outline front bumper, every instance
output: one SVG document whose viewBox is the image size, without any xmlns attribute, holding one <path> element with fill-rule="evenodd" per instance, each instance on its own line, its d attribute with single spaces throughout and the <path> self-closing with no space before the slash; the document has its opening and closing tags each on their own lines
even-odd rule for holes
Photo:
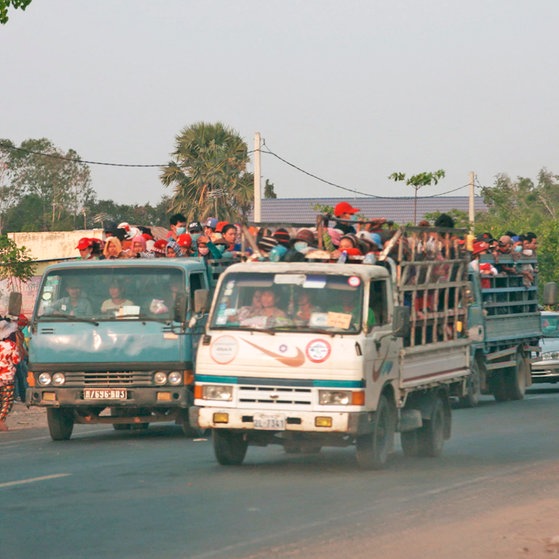
<svg viewBox="0 0 559 559">
<path fill-rule="evenodd" d="M 126 399 L 84 399 L 84 388 L 36 387 L 29 387 L 26 392 L 26 404 L 31 406 L 50 407 L 71 407 L 76 408 L 109 407 L 140 408 L 187 408 L 191 399 L 188 386 L 168 387 L 144 387 L 136 388 L 126 387 Z"/>
<path fill-rule="evenodd" d="M 532 381 L 535 383 L 540 383 L 559 382 L 559 361 L 555 360 L 543 360 L 541 361 L 533 362 L 531 366 L 531 371 Z"/>
<path fill-rule="evenodd" d="M 254 410 L 227 408 L 193 406 L 189 409 L 190 423 L 202 429 L 225 429 L 241 431 L 265 431 L 255 428 L 254 416 L 259 413 L 282 416 L 285 421 L 285 428 L 281 430 L 271 428 L 265 430 L 273 432 L 326 433 L 335 433 L 355 436 L 370 433 L 372 429 L 372 414 L 364 411 L 355 412 L 307 411 L 279 410 Z M 323 418 L 331 418 L 331 426 L 317 426 L 317 422 L 324 425 Z M 214 421 L 217 413 L 222 419 L 218 422 Z M 223 422 L 223 417 L 227 415 L 227 422 Z"/>
</svg>

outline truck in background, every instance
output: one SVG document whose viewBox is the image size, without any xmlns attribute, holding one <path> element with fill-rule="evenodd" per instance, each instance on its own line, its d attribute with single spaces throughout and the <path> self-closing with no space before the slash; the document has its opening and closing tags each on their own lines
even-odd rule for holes
<svg viewBox="0 0 559 559">
<path fill-rule="evenodd" d="M 468 285 L 468 255 L 457 239 L 430 228 L 401 228 L 387 245 L 376 264 L 315 262 L 260 262 L 231 265 L 220 277 L 203 338 L 198 348 L 194 406 L 190 408 L 191 423 L 203 429 L 211 429 L 216 460 L 225 466 L 242 464 L 249 445 L 281 444 L 287 452 L 317 452 L 324 446 L 355 446 L 358 464 L 364 468 L 382 468 L 393 448 L 395 433 L 399 432 L 405 455 L 438 456 L 451 433 L 451 397 L 463 397 L 469 372 L 470 341 L 465 335 L 466 306 L 463 297 Z M 311 302 L 311 311 L 303 315 L 297 305 L 303 300 Z M 271 298 L 275 298 L 274 310 L 262 305 Z M 251 304 L 260 294 L 261 306 Z M 426 236 L 437 241 L 428 245 Z"/>
<path fill-rule="evenodd" d="M 519 253 L 514 255 L 501 255 L 483 254 L 479 256 L 479 268 L 485 272 L 470 269 L 470 280 L 472 288 L 472 297 L 469 305 L 467 322 L 468 336 L 472 342 L 471 375 L 469 379 L 467 393 L 461 400 L 462 405 L 469 407 L 477 405 L 481 394 L 492 394 L 497 401 L 516 400 L 523 398 L 527 387 L 531 385 L 531 353 L 537 350 L 542 335 L 541 318 L 538 303 L 537 260 L 535 255 L 527 256 Z"/>
<path fill-rule="evenodd" d="M 105 423 L 113 425 L 115 429 L 146 428 L 152 422 L 176 421 L 187 435 L 195 432 L 188 422 L 188 408 L 193 399 L 193 384 L 196 347 L 207 316 L 208 297 L 223 264 L 214 262 L 210 269 L 204 260 L 196 258 L 73 261 L 50 266 L 44 273 L 30 325 L 28 388 L 25 401 L 28 405 L 46 407 L 49 431 L 53 441 L 70 439 L 75 423 L 86 424 Z M 110 297 L 119 289 L 115 303 Z"/>
</svg>

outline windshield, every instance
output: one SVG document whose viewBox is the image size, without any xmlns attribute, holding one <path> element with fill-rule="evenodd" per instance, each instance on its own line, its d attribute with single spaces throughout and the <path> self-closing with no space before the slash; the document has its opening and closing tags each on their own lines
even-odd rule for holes
<svg viewBox="0 0 559 559">
<path fill-rule="evenodd" d="M 541 319 L 542 321 L 542 329 L 544 337 L 559 338 L 559 314 L 555 315 L 542 315 Z"/>
<path fill-rule="evenodd" d="M 135 320 L 184 320 L 187 301 L 184 276 L 180 269 L 153 266 L 153 268 L 105 268 L 72 269 L 53 271 L 46 276 L 39 291 L 36 315 L 38 319 L 73 320 L 118 320 L 122 319 Z"/>
<path fill-rule="evenodd" d="M 232 330 L 237 329 L 247 329 L 295 331 L 325 331 L 329 333 L 357 333 L 361 328 L 363 289 L 360 277 L 347 275 L 324 275 L 293 273 L 236 273 L 228 275 L 226 280 L 222 283 L 216 299 L 211 324 L 211 328 Z"/>
</svg>

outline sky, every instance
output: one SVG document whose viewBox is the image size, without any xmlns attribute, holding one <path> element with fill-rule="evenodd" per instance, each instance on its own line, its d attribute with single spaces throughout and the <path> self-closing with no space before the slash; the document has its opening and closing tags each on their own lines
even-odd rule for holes
<svg viewBox="0 0 559 559">
<path fill-rule="evenodd" d="M 410 175 L 443 169 L 447 176 L 436 185 L 421 188 L 420 197 L 443 194 L 468 195 L 469 172 L 476 172 L 476 185 L 491 186 L 499 173 L 536 179 L 542 167 L 558 174 L 559 118 L 557 55 L 559 51 L 559 2 L 555 0 L 476 0 L 464 1 L 422 0 L 198 0 L 33 0 L 25 11 L 10 9 L 10 21 L 0 28 L 0 136 L 18 144 L 29 138 L 48 138 L 61 150 L 75 149 L 83 160 L 132 165 L 158 165 L 168 163 L 180 130 L 198 122 L 221 122 L 238 133 L 253 150 L 255 132 L 260 132 L 267 149 L 291 164 L 264 152 L 261 158 L 262 183 L 270 179 L 279 198 L 315 197 L 412 196 L 413 188 L 387 179 L 395 171 Z M 160 184 L 158 168 L 91 165 L 92 185 L 99 198 L 125 204 L 156 204 L 173 190 Z"/>
</svg>

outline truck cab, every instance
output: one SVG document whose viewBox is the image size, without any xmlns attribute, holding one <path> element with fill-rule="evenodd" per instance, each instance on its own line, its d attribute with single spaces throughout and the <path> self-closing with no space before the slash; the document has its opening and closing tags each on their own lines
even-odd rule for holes
<svg viewBox="0 0 559 559">
<path fill-rule="evenodd" d="M 25 399 L 28 405 L 46 407 L 51 437 L 55 440 L 69 439 L 75 423 L 109 423 L 116 429 L 145 428 L 152 422 L 173 421 L 182 425 L 185 433 L 191 433 L 187 410 L 192 401 L 192 387 L 196 348 L 205 324 L 207 300 L 211 287 L 211 279 L 205 262 L 196 258 L 186 259 L 144 259 L 77 261 L 50 266 L 43 276 L 30 326 L 28 389 Z"/>
</svg>

